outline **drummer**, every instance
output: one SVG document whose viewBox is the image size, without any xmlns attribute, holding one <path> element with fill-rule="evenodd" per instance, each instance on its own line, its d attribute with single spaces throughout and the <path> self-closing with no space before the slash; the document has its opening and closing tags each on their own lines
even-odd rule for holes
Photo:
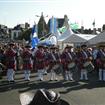
<svg viewBox="0 0 105 105">
<path fill-rule="evenodd" d="M 73 80 L 72 75 L 72 73 L 69 67 L 68 66 L 71 62 L 72 64 L 73 58 L 73 56 L 70 52 L 70 48 L 71 50 L 72 46 L 69 46 L 67 45 L 62 53 L 61 58 L 61 60 L 64 72 L 64 79 L 67 80 Z"/>
<path fill-rule="evenodd" d="M 44 64 L 44 74 L 47 75 L 47 72 L 49 68 L 49 52 L 50 54 L 49 47 L 48 46 L 44 46 L 44 57 L 45 55 Z"/>
<path fill-rule="evenodd" d="M 92 53 L 88 50 L 87 45 L 83 44 L 82 46 L 81 44 L 81 49 L 79 59 L 80 61 L 79 62 L 81 73 L 80 80 L 84 80 L 82 79 L 87 80 L 88 80 L 88 76 L 87 75 L 88 71 L 87 70 L 84 66 L 84 65 L 87 61 L 91 61 L 92 59 L 92 54 L 91 56 Z M 83 79 L 83 77 L 84 77 L 84 78 Z"/>
<path fill-rule="evenodd" d="M 45 46 L 41 45 L 36 46 L 38 47 L 37 51 L 35 53 L 35 57 L 34 55 L 35 61 L 35 63 L 36 69 L 38 73 L 38 80 L 43 81 L 44 79 L 43 73 L 44 71 L 44 62 L 45 58 L 44 51 L 44 47 Z"/>
<path fill-rule="evenodd" d="M 30 81 L 30 75 L 32 68 L 32 53 L 30 49 L 31 47 L 32 46 L 26 45 L 22 53 L 21 54 L 22 59 L 23 63 L 24 77 L 25 81 Z"/>
<path fill-rule="evenodd" d="M 50 49 L 49 58 L 50 66 L 49 64 L 50 68 L 49 66 L 51 77 L 50 75 L 50 79 L 51 81 L 56 80 L 57 82 L 58 78 L 56 77 L 55 68 L 56 66 L 60 64 L 60 57 L 58 53 L 55 51 L 57 51 L 57 47 L 56 46 L 52 46 Z"/>
<path fill-rule="evenodd" d="M 97 65 L 99 65 L 99 80 L 101 80 L 105 81 L 105 45 L 100 45 L 99 48 L 99 50 L 97 54 Z"/>
</svg>

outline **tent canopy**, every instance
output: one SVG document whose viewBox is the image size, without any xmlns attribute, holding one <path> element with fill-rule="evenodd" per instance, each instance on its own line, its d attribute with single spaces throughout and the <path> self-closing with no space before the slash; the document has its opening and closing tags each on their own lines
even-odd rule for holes
<svg viewBox="0 0 105 105">
<path fill-rule="evenodd" d="M 72 35 L 68 37 L 68 38 L 64 40 L 64 42 L 69 43 L 69 42 L 74 43 L 82 43 L 87 41 L 87 40 L 75 34 L 72 34 Z"/>
<path fill-rule="evenodd" d="M 92 44 L 96 44 L 100 43 L 105 42 L 105 32 L 101 33 L 88 41 L 88 43 L 92 45 Z"/>
<path fill-rule="evenodd" d="M 73 33 L 71 29 L 72 28 L 68 28 L 58 39 L 58 41 L 62 41 L 61 42 L 63 41 L 72 35 Z"/>
<path fill-rule="evenodd" d="M 89 40 L 97 36 L 98 35 L 92 34 L 75 34 L 78 36 L 88 41 Z"/>
<path fill-rule="evenodd" d="M 89 42 L 87 41 L 95 37 L 97 35 L 85 34 L 72 34 L 70 35 L 69 35 L 65 37 L 65 35 L 63 36 L 64 35 L 60 36 L 63 37 L 59 40 L 57 41 L 63 41 L 61 42 L 70 43 L 68 42 L 73 43 L 82 43 Z"/>
</svg>

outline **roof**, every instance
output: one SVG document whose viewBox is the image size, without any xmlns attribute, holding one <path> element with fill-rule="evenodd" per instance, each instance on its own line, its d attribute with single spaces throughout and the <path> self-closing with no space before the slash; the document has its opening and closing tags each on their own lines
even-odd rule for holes
<svg viewBox="0 0 105 105">
<path fill-rule="evenodd" d="M 88 41 L 89 44 L 96 44 L 100 43 L 105 42 L 105 32 L 103 32 L 99 34 L 93 38 Z"/>
<path fill-rule="evenodd" d="M 58 24 L 58 28 L 61 28 L 63 26 L 64 22 L 64 18 L 57 18 Z"/>
<path fill-rule="evenodd" d="M 75 34 L 72 34 L 72 35 L 68 37 L 68 38 L 63 41 L 65 42 L 69 43 L 67 42 L 76 43 L 83 43 L 87 41 L 87 40 Z"/>
<path fill-rule="evenodd" d="M 59 37 L 58 41 L 63 41 L 71 36 L 73 33 L 70 27 L 69 29 L 68 29 Z"/>
<path fill-rule="evenodd" d="M 61 28 L 63 26 L 64 22 L 64 18 L 56 18 L 57 20 L 57 28 Z M 49 26 L 50 27 L 50 23 L 51 17 L 48 22 L 48 28 Z M 49 29 L 50 29 L 50 28 L 49 28 Z"/>
<path fill-rule="evenodd" d="M 70 43 L 68 42 L 75 43 L 84 43 L 93 38 L 97 36 L 96 35 L 86 34 L 70 34 L 69 31 L 65 31 L 68 32 L 69 35 L 68 36 L 66 32 L 63 36 L 62 34 L 61 37 L 58 41 L 62 41 L 66 43 Z"/>
<path fill-rule="evenodd" d="M 78 36 L 88 41 L 89 40 L 97 36 L 98 35 L 92 34 L 75 34 Z"/>
</svg>

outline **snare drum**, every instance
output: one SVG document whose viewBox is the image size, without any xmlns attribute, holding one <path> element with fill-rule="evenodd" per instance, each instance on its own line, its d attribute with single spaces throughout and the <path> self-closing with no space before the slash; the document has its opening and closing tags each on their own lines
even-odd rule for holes
<svg viewBox="0 0 105 105">
<path fill-rule="evenodd" d="M 93 71 L 94 69 L 94 65 L 90 62 L 88 61 L 83 64 L 83 65 L 85 69 L 89 72 Z"/>
<path fill-rule="evenodd" d="M 53 68 L 52 68 L 57 75 L 58 73 L 58 75 L 62 73 L 61 65 L 60 64 L 56 64 L 56 66 L 55 64 Z"/>
<path fill-rule="evenodd" d="M 2 68 L 0 68 L 0 73 L 3 72 Z"/>
<path fill-rule="evenodd" d="M 57 65 L 54 65 L 52 69 L 55 70 L 59 68 L 59 64 L 55 64 Z"/>
<path fill-rule="evenodd" d="M 71 69 L 75 68 L 75 66 L 76 66 L 74 62 L 68 64 L 68 68 Z"/>
</svg>

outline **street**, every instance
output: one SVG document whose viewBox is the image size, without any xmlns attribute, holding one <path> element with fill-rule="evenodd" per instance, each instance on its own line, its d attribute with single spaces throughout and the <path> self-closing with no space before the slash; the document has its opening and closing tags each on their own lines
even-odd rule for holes
<svg viewBox="0 0 105 105">
<path fill-rule="evenodd" d="M 30 82 L 24 81 L 24 77 L 23 79 L 24 74 L 20 71 L 16 73 L 15 79 L 16 83 L 12 84 L 8 84 L 6 80 L 6 79 L 5 75 L 1 81 L 0 79 L 0 105 L 21 105 L 19 98 L 19 94 L 23 93 L 24 92 L 32 92 L 38 90 L 36 89 L 46 88 L 44 89 L 54 90 L 55 92 L 59 92 L 61 95 L 61 99 L 62 99 L 68 103 L 68 105 L 104 105 L 105 103 L 105 98 L 104 100 L 105 94 L 105 82 L 101 81 L 98 81 L 98 80 L 95 73 L 91 74 L 89 74 L 89 80 L 87 81 L 64 81 L 61 75 L 58 76 L 59 81 L 49 81 L 49 79 L 50 75 L 48 73 L 47 77 L 45 74 L 44 79 L 46 80 L 42 81 L 38 81 L 36 80 L 37 76 L 36 73 L 32 73 L 31 76 L 31 80 Z"/>
</svg>

